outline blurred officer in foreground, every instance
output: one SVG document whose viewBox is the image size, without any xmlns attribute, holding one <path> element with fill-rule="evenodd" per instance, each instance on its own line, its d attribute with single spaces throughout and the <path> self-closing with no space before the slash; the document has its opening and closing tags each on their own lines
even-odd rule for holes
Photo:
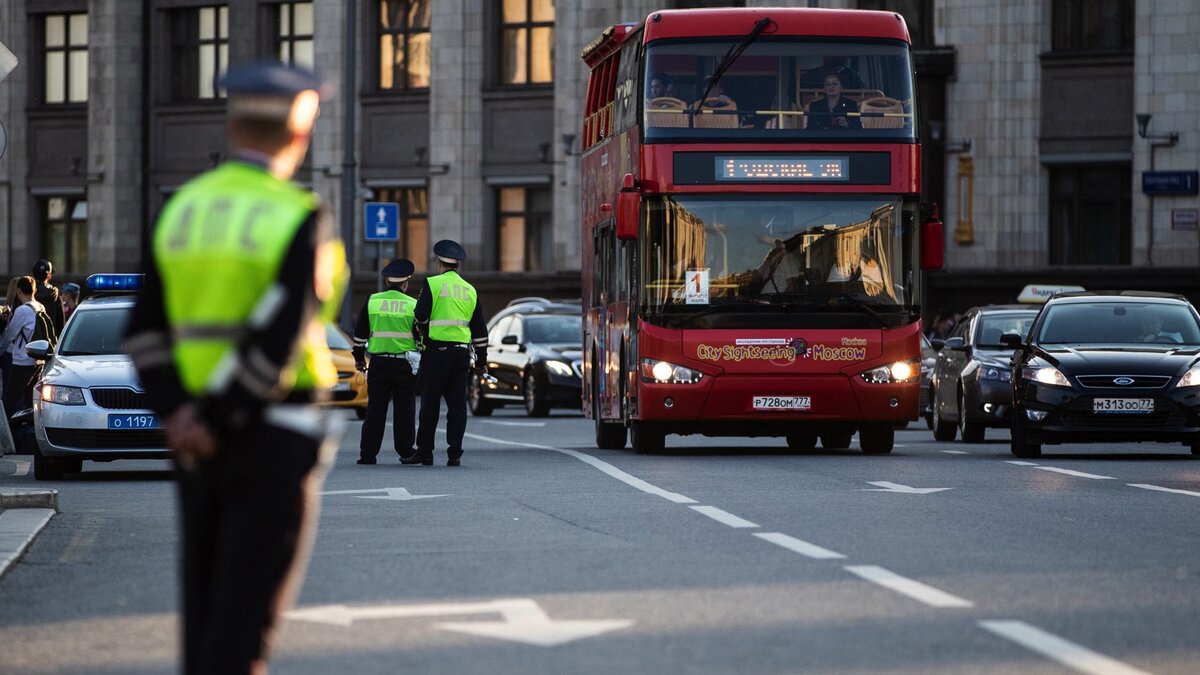
<svg viewBox="0 0 1200 675">
<path fill-rule="evenodd" d="M 488 341 L 486 324 L 474 287 L 460 277 L 457 270 L 466 253 L 462 246 L 451 240 L 441 240 L 434 245 L 433 251 L 437 259 L 438 275 L 428 277 L 415 306 L 415 318 L 418 331 L 424 338 L 421 371 L 421 404 L 416 454 L 401 460 L 406 464 L 432 465 L 435 432 L 439 422 L 441 401 L 444 397 L 447 407 L 446 433 L 448 448 L 448 466 L 459 466 L 463 450 L 462 443 L 466 428 L 468 375 L 471 365 L 470 347 L 475 347 L 476 369 L 486 374 L 487 345 Z"/>
<path fill-rule="evenodd" d="M 130 321 L 126 343 L 155 410 L 162 419 L 177 468 L 182 516 L 183 669 L 187 674 L 264 672 L 278 614 L 290 604 L 301 580 L 317 522 L 319 485 L 337 440 L 317 402 L 328 399 L 337 377 L 326 343 L 325 326 L 336 313 L 347 279 L 344 248 L 320 199 L 289 180 L 304 158 L 325 86 L 311 72 L 270 62 L 231 67 L 220 84 L 228 93 L 230 160 L 185 184 L 166 205 L 152 235 L 143 290 Z"/>
<path fill-rule="evenodd" d="M 353 353 L 358 371 L 367 372 L 366 355 L 370 354 L 370 371 L 368 375 L 368 401 L 367 414 L 361 431 L 359 464 L 374 465 L 380 450 L 387 418 L 389 400 L 394 405 L 393 434 L 394 448 L 401 459 L 414 455 L 416 374 L 420 359 L 414 332 L 414 311 L 417 300 L 404 293 L 415 268 L 411 261 L 399 258 L 382 269 L 386 289 L 370 296 L 359 313 L 355 328 Z"/>
<path fill-rule="evenodd" d="M 36 283 L 35 299 L 43 305 L 55 328 L 57 334 L 61 334 L 65 321 L 64 309 L 61 301 L 59 289 L 50 283 L 53 273 L 53 266 L 50 260 L 40 259 L 34 265 L 32 269 L 32 275 Z"/>
</svg>

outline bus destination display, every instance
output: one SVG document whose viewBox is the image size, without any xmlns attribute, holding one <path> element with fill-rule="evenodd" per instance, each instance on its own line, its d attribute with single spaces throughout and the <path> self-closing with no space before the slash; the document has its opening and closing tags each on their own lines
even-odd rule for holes
<svg viewBox="0 0 1200 675">
<path fill-rule="evenodd" d="M 715 176 L 718 182 L 752 182 L 756 181 L 773 182 L 777 181 L 798 182 L 849 182 L 849 175 L 846 156 L 741 156 L 719 155 L 714 158 L 715 164 Z"/>
</svg>

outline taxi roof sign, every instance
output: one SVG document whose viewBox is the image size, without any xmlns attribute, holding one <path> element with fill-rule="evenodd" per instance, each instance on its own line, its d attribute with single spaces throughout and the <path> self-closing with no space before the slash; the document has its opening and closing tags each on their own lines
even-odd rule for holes
<svg viewBox="0 0 1200 675">
<path fill-rule="evenodd" d="M 1084 287 L 1077 285 L 1061 285 L 1031 284 L 1024 287 L 1016 299 L 1021 303 L 1044 304 L 1048 299 L 1057 294 L 1070 292 L 1085 291 Z"/>
</svg>

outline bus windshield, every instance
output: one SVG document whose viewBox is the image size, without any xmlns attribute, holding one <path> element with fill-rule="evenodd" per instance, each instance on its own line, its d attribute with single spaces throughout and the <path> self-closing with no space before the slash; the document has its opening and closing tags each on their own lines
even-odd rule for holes
<svg viewBox="0 0 1200 675">
<path fill-rule="evenodd" d="M 911 220 L 898 198 L 807 196 L 674 195 L 649 199 L 640 270 L 643 308 L 650 313 L 686 314 L 698 311 L 710 313 L 721 306 L 778 305 L 827 307 L 846 301 L 856 310 L 866 307 L 869 314 L 896 313 L 910 309 L 918 292 L 912 286 L 911 228 L 903 225 Z"/>
<path fill-rule="evenodd" d="M 644 135 L 647 142 L 686 139 L 730 138 L 767 140 L 845 138 L 915 141 L 911 61 L 907 45 L 893 41 L 834 41 L 805 38 L 781 38 L 763 35 L 747 47 L 710 89 L 711 76 L 727 52 L 740 38 L 652 42 L 647 48 L 644 77 Z M 702 102 L 699 98 L 708 89 L 708 97 Z"/>
</svg>

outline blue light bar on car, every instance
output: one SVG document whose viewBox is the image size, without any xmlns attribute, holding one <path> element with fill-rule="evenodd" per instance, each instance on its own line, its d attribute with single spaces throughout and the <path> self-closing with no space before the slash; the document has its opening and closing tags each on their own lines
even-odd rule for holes
<svg viewBox="0 0 1200 675">
<path fill-rule="evenodd" d="M 134 274 L 92 274 L 86 280 L 87 287 L 96 292 L 131 291 L 141 290 L 144 274 L 138 273 Z"/>
</svg>

